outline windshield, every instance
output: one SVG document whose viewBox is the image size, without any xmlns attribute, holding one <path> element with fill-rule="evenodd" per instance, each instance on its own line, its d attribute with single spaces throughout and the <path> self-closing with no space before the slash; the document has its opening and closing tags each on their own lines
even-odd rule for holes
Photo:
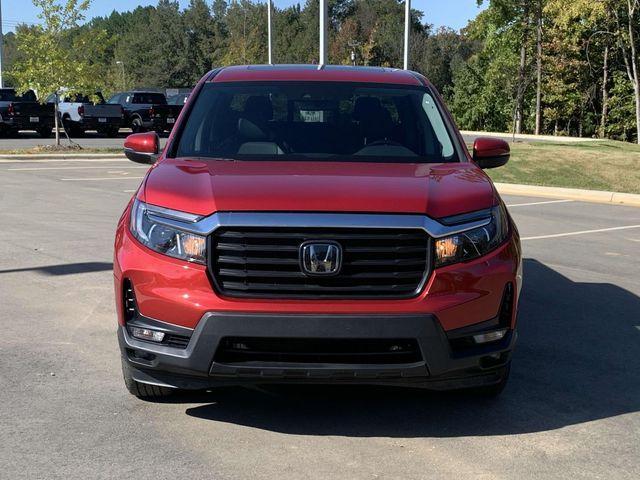
<svg viewBox="0 0 640 480">
<path fill-rule="evenodd" d="M 15 101 L 16 99 L 16 95 L 14 90 L 10 89 L 3 89 L 5 90 L 0 90 L 0 101 Z"/>
<path fill-rule="evenodd" d="M 414 87 L 409 88 L 369 84 L 301 82 L 292 83 L 258 83 L 208 84 L 203 87 L 187 120 L 175 152 L 178 157 L 220 157 L 237 159 L 268 160 L 305 159 L 339 161 L 376 161 L 413 163 L 458 161 L 454 147 L 434 98 L 427 90 Z"/>
<path fill-rule="evenodd" d="M 163 105 L 167 103 L 164 94 L 156 93 L 134 93 L 133 104 L 158 104 Z"/>
<path fill-rule="evenodd" d="M 180 94 L 169 97 L 167 101 L 169 105 L 183 105 L 185 104 L 187 100 L 189 95 L 187 94 Z"/>
</svg>

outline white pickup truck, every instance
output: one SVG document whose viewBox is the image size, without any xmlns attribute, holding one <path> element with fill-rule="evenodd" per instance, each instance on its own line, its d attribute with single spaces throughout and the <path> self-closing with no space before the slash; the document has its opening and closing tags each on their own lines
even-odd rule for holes
<svg viewBox="0 0 640 480">
<path fill-rule="evenodd" d="M 100 101 L 94 103 L 88 96 L 78 94 L 72 95 L 64 93 L 59 96 L 59 103 L 58 108 L 62 124 L 69 135 L 74 136 L 79 136 L 90 130 L 94 130 L 109 137 L 116 137 L 123 122 L 123 111 L 120 105 L 107 104 L 100 93 L 95 94 Z M 55 96 L 52 94 L 47 100 L 48 103 L 55 103 Z"/>
</svg>

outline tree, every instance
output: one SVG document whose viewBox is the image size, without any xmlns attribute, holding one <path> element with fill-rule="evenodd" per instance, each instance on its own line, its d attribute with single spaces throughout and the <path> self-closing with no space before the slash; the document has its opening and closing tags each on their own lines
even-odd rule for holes
<svg viewBox="0 0 640 480">
<path fill-rule="evenodd" d="M 190 4 L 183 14 L 183 21 L 186 32 L 187 40 L 187 69 L 188 85 L 197 83 L 201 76 L 210 70 L 213 65 L 213 53 L 218 40 L 212 15 L 211 10 L 205 0 L 191 0 Z"/>
<path fill-rule="evenodd" d="M 521 133 L 525 122 L 525 99 L 530 81 L 529 76 L 531 40 L 532 26 L 535 21 L 536 13 L 532 0 L 489 0 L 489 7 L 486 15 L 491 18 L 491 22 L 500 32 L 517 38 L 519 62 L 518 64 L 516 96 L 514 108 L 514 133 Z M 484 4 L 486 0 L 477 0 L 478 5 Z"/>
<path fill-rule="evenodd" d="M 543 54 L 543 49 L 542 45 L 543 39 L 543 0 L 537 0 L 536 11 L 536 102 L 535 125 L 535 134 L 539 136 L 541 131 L 542 113 L 542 76 Z"/>
<path fill-rule="evenodd" d="M 230 5 L 227 10 L 226 25 L 228 30 L 229 40 L 226 53 L 221 61 L 226 65 L 241 64 L 267 63 L 268 55 L 266 46 L 267 32 L 267 11 L 265 5 L 248 0 L 241 0 Z"/>
<path fill-rule="evenodd" d="M 634 92 L 636 125 L 636 142 L 640 144 L 640 35 L 640 0 L 611 0 L 608 5 L 612 10 L 615 18 L 616 28 L 615 33 L 618 40 L 618 45 L 622 55 L 627 76 L 632 86 Z"/>
<path fill-rule="evenodd" d="M 465 35 L 446 27 L 441 27 L 433 34 L 414 37 L 414 44 L 422 43 L 422 47 L 414 54 L 415 68 L 425 75 L 447 98 L 452 89 L 454 71 L 467 62 L 472 55 L 478 52 L 481 46 L 479 42 L 473 41 Z"/>
<path fill-rule="evenodd" d="M 55 127 L 56 145 L 60 145 L 57 97 L 63 88 L 67 88 L 69 93 L 94 93 L 98 89 L 99 77 L 95 75 L 95 70 L 87 60 L 76 56 L 65 45 L 70 31 L 77 28 L 90 4 L 90 0 L 67 0 L 63 3 L 58 0 L 33 0 L 33 4 L 40 10 L 39 17 L 42 23 L 31 28 L 19 29 L 16 34 L 16 46 L 19 58 L 14 64 L 11 73 L 18 90 L 25 91 L 32 88 L 37 94 L 39 99 L 43 104 L 50 95 L 56 94 L 55 111 Z"/>
</svg>

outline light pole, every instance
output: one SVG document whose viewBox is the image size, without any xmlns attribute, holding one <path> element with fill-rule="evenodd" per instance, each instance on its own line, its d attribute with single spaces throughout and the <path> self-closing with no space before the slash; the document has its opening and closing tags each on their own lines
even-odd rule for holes
<svg viewBox="0 0 640 480">
<path fill-rule="evenodd" d="M 1 0 L 0 1 L 0 88 L 4 88 L 2 64 L 3 58 L 4 42 L 2 24 L 2 9 Z"/>
<path fill-rule="evenodd" d="M 411 24 L 410 20 L 411 12 L 411 0 L 405 0 L 405 21 L 404 44 L 404 69 L 407 70 L 409 69 L 409 52 L 410 32 L 410 28 Z"/>
<path fill-rule="evenodd" d="M 272 65 L 272 9 L 272 0 L 268 0 L 267 4 L 268 8 L 268 61 L 269 65 Z"/>
<path fill-rule="evenodd" d="M 122 61 L 116 61 L 116 64 L 121 66 L 122 84 L 122 90 L 124 91 L 126 88 L 126 83 L 125 78 L 126 80 L 125 73 L 125 69 L 124 62 Z"/>
<path fill-rule="evenodd" d="M 327 0 L 319 0 L 320 4 L 319 21 L 319 50 L 320 48 L 319 57 L 319 65 L 325 65 L 327 62 L 328 40 L 328 4 Z"/>
<path fill-rule="evenodd" d="M 347 46 L 351 47 L 351 55 L 350 55 L 353 67 L 354 66 L 356 66 L 356 60 L 357 56 L 356 52 L 356 48 L 360 46 L 360 42 L 354 41 L 349 41 Z"/>
</svg>

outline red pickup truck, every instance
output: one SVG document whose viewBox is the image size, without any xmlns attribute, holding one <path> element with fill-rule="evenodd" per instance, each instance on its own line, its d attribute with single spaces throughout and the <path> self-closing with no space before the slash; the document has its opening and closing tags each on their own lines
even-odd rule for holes
<svg viewBox="0 0 640 480">
<path fill-rule="evenodd" d="M 128 136 L 124 151 L 132 161 L 153 164 L 121 218 L 116 232 L 114 272 L 124 383 L 132 395 L 158 398 L 180 389 L 203 389 L 221 385 L 280 383 L 358 383 L 413 386 L 439 390 L 464 389 L 497 395 L 507 382 L 516 334 L 516 317 L 523 274 L 518 230 L 484 169 L 504 165 L 509 157 L 509 145 L 499 139 L 477 139 L 471 155 L 436 89 L 420 74 L 395 69 L 331 66 L 239 66 L 213 70 L 201 80 L 187 102 L 162 153 L 155 132 Z"/>
</svg>

